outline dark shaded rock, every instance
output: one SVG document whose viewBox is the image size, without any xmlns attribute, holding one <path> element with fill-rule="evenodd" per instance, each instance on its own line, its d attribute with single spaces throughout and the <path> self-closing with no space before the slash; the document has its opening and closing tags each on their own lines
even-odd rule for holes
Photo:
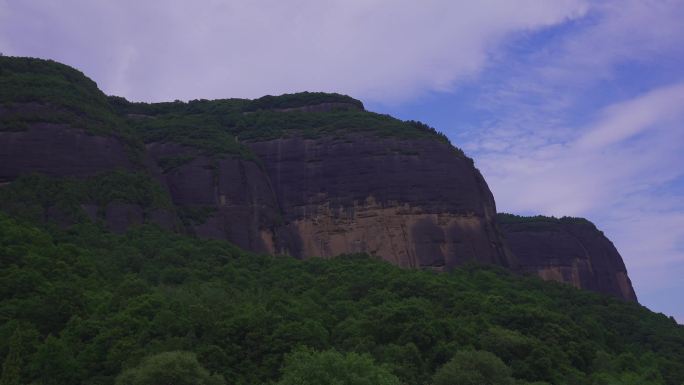
<svg viewBox="0 0 684 385">
<path fill-rule="evenodd" d="M 281 220 L 276 199 L 273 193 L 267 176 L 256 162 L 234 157 L 215 159 L 200 154 L 190 148 L 170 143 L 153 143 L 148 145 L 148 153 L 159 162 L 163 159 L 189 157 L 190 160 L 164 173 L 162 178 L 170 193 L 174 204 L 191 209 L 211 208 L 211 214 L 202 223 L 190 223 L 191 231 L 200 237 L 229 240 L 243 248 L 259 252 L 273 252 L 273 237 L 274 227 L 280 224 Z"/>
<path fill-rule="evenodd" d="M 124 233 L 130 226 L 139 225 L 143 223 L 143 210 L 140 206 L 132 204 L 115 202 L 107 205 L 105 209 L 105 223 L 110 230 L 117 233 Z"/>
<path fill-rule="evenodd" d="M 80 206 L 84 213 L 91 222 L 96 222 L 98 218 L 99 208 L 97 205 L 93 204 L 81 204 L 81 206 Z"/>
<path fill-rule="evenodd" d="M 513 221 L 503 215 L 500 225 L 511 251 L 517 256 L 522 272 L 537 274 L 544 279 L 568 283 L 576 287 L 607 294 L 630 301 L 637 301 L 637 299 L 622 258 L 611 241 L 589 221 L 572 218 L 559 219 L 542 217 L 534 217 Z"/>
<path fill-rule="evenodd" d="M 117 169 L 132 169 L 133 165 L 129 159 L 125 146 L 117 138 L 106 136 L 96 136 L 79 129 L 71 128 L 67 125 L 46 123 L 31 123 L 25 131 L 0 131 L 0 181 L 12 180 L 20 175 L 30 173 L 40 173 L 52 176 L 75 176 L 79 177 L 90 176 Z"/>
<path fill-rule="evenodd" d="M 511 266 L 516 263 L 504 246 L 494 223 L 495 203 L 486 183 L 471 161 L 448 144 L 434 140 L 410 140 L 357 136 L 342 138 L 327 137 L 319 139 L 290 138 L 251 143 L 250 147 L 264 163 L 286 223 L 276 234 L 275 251 L 289 253 L 298 257 L 327 256 L 357 252 L 371 253 L 402 266 L 449 268 L 469 260 Z"/>
<path fill-rule="evenodd" d="M 171 210 L 167 209 L 155 209 L 145 215 L 145 222 L 148 223 L 154 224 L 166 230 L 172 231 L 176 231 L 180 230 L 180 225 L 179 220 L 175 213 Z"/>
</svg>

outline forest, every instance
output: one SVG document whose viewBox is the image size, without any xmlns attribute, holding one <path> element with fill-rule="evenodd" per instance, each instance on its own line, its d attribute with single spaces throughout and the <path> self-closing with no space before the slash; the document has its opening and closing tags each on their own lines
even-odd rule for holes
<svg viewBox="0 0 684 385">
<path fill-rule="evenodd" d="M 197 153 L 159 160 L 164 173 L 192 160 L 193 156 L 253 158 L 245 141 L 289 136 L 340 139 L 356 134 L 448 142 L 447 137 L 427 125 L 364 111 L 360 101 L 338 94 L 302 93 L 253 100 L 232 99 L 144 104 L 104 95 L 91 80 L 75 69 L 55 62 L 35 59 L 0 57 L 0 131 L 22 131 L 35 122 L 68 125 L 96 136 L 115 136 L 123 141 L 136 167 L 131 170 L 113 170 L 83 178 L 28 174 L 0 182 L 0 385 L 169 385 L 271 384 L 292 385 L 477 385 L 615 385 L 684 385 L 684 328 L 673 319 L 636 304 L 484 265 L 468 264 L 444 273 L 403 269 L 368 255 L 345 255 L 330 259 L 259 255 L 242 250 L 227 242 L 198 239 L 182 229 L 163 229 L 147 222 L 118 233 L 108 232 L 103 213 L 110 203 L 138 205 L 143 216 L 167 209 L 184 223 L 203 222 L 212 214 L 213 206 L 173 206 L 169 193 L 143 168 L 144 143 L 174 143 L 192 147 Z M 358 107 L 317 113 L 280 112 L 273 109 L 294 108 L 314 103 L 346 103 Z M 500 214 L 499 222 L 586 221 L 578 218 L 525 218 Z"/>
<path fill-rule="evenodd" d="M 2 365 L 1 384 L 163 384 L 167 374 L 184 384 L 566 384 L 658 384 L 681 385 L 684 378 L 684 328 L 670 318 L 634 304 L 530 277 L 520 277 L 493 266 L 468 265 L 445 274 L 402 269 L 365 255 L 351 255 L 330 259 L 297 260 L 286 256 L 254 255 L 221 241 L 200 240 L 144 225 L 119 235 L 107 232 L 101 224 L 85 222 L 63 230 L 55 226 L 39 226 L 4 215 L 0 216 L 0 358 Z"/>
</svg>

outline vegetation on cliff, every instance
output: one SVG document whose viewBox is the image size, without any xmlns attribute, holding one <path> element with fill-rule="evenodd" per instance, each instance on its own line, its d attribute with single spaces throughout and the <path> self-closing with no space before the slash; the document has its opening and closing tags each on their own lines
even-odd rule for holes
<svg viewBox="0 0 684 385">
<path fill-rule="evenodd" d="M 36 222 L 59 219 L 57 222 L 68 223 L 77 223 L 86 221 L 88 216 L 82 205 L 93 205 L 98 211 L 97 216 L 101 216 L 109 203 L 124 203 L 137 205 L 143 210 L 172 209 L 173 206 L 167 192 L 147 174 L 115 171 L 88 178 L 56 178 L 35 174 L 22 176 L 0 189 L 0 209 L 16 217 Z"/>
<path fill-rule="evenodd" d="M 595 228 L 597 227 L 590 221 L 584 218 L 564 216 L 559 218 L 540 215 L 532 216 L 521 216 L 513 214 L 503 213 L 497 213 L 497 222 L 503 224 L 523 224 L 548 223 L 554 223 L 577 224 L 588 225 Z"/>
<path fill-rule="evenodd" d="M 302 261 L 286 257 L 254 255 L 225 242 L 191 238 L 148 225 L 134 227 L 124 234 L 106 232 L 101 213 L 111 203 L 132 204 L 144 210 L 173 209 L 168 194 L 146 173 L 118 172 L 80 179 L 25 175 L 0 187 L 0 380 L 0 384 L 167 384 L 172 378 L 175 384 L 330 384 L 369 385 L 470 383 L 560 385 L 659 384 L 680 385 L 684 379 L 684 329 L 669 318 L 633 304 L 533 278 L 519 277 L 494 267 L 466 266 L 444 274 L 402 269 L 364 255 Z M 189 146 L 206 155 L 252 157 L 244 142 L 295 136 L 349 140 L 348 135 L 391 137 L 448 141 L 427 125 L 354 109 L 334 109 L 316 112 L 274 110 L 328 103 L 361 103 L 336 94 L 306 93 L 250 100 L 235 99 L 147 104 L 104 95 L 81 73 L 61 64 L 34 59 L 0 58 L 0 129 L 22 130 L 32 122 L 65 123 L 99 135 L 120 134 L 134 143 L 171 142 Z M 216 208 L 196 205 L 177 209 L 183 223 L 202 223 Z M 159 160 L 167 172 L 192 159 L 192 153 Z M 87 213 L 85 206 L 95 206 L 97 214 Z M 502 220 L 528 220 L 503 216 Z"/>
<path fill-rule="evenodd" d="M 299 92 L 301 93 L 285 94 L 277 96 L 267 95 L 251 101 L 245 106 L 244 111 L 252 111 L 263 110 L 280 109 L 299 108 L 308 106 L 312 106 L 330 103 L 342 105 L 346 104 L 360 110 L 365 109 L 362 102 L 349 96 L 336 93 L 312 92 Z"/>
<path fill-rule="evenodd" d="M 0 57 L 0 130 L 24 130 L 33 122 L 62 123 L 100 135 L 118 135 L 139 152 L 141 142 L 173 142 L 195 148 L 205 155 L 219 156 L 232 155 L 250 159 L 254 157 L 242 141 L 257 141 L 296 136 L 311 138 L 330 136 L 342 138 L 351 135 L 368 135 L 409 139 L 433 139 L 448 143 L 446 136 L 420 122 L 400 120 L 389 116 L 365 111 L 361 102 L 348 96 L 333 93 L 307 92 L 262 97 L 254 100 L 244 99 L 194 100 L 189 102 L 137 103 L 115 96 L 106 97 L 98 88 L 96 84 L 79 71 L 63 64 L 48 60 L 12 57 Z M 280 111 L 331 103 L 332 109 L 323 111 Z"/>
<path fill-rule="evenodd" d="M 347 366 L 357 367 L 383 383 L 436 384 L 444 384 L 444 372 L 470 377 L 484 375 L 504 379 L 495 383 L 602 384 L 627 383 L 680 385 L 684 377 L 684 329 L 668 318 L 639 306 L 533 278 L 519 278 L 497 268 L 468 266 L 447 274 L 405 270 L 365 256 L 304 260 L 248 254 L 225 242 L 193 239 L 144 225 L 123 235 L 112 234 L 93 224 L 74 225 L 68 230 L 46 230 L 0 215 L 0 358 L 3 384 L 20 383 L 69 384 L 113 384 L 117 378 L 142 378 L 170 360 L 187 362 L 188 371 L 220 384 L 220 377 L 233 384 L 256 384 L 279 380 L 286 385 L 299 373 L 334 373 L 333 368 L 343 375 Z M 314 377 L 309 383 L 338 383 Z M 474 363 L 457 358 L 473 355 Z M 173 356 L 160 356 L 165 352 L 181 352 Z M 349 383 L 368 384 L 359 378 Z M 475 350 L 489 353 L 463 353 Z"/>
<path fill-rule="evenodd" d="M 390 116 L 357 109 L 335 109 L 319 112 L 291 111 L 284 112 L 266 106 L 297 106 L 305 102 L 320 103 L 330 96 L 341 99 L 345 104 L 347 100 L 358 102 L 349 97 L 335 94 L 311 93 L 301 93 L 267 97 L 251 101 L 242 99 L 206 100 L 194 100 L 186 103 L 182 102 L 146 104 L 142 103 L 131 103 L 120 97 L 109 97 L 110 102 L 120 114 L 127 117 L 128 124 L 136 129 L 145 142 L 173 142 L 196 148 L 205 154 L 214 155 L 230 154 L 248 158 L 253 156 L 243 142 L 270 140 L 297 136 L 312 139 L 324 137 L 345 138 L 355 135 L 363 136 L 394 137 L 402 139 L 431 139 L 449 143 L 447 137 L 428 125 L 415 121 L 402 121 Z"/>
<path fill-rule="evenodd" d="M 96 83 L 74 68 L 49 60 L 0 56 L 0 106 L 7 110 L 0 114 L 0 129 L 20 129 L 30 122 L 67 123 L 75 127 L 82 128 L 97 134 L 112 134 L 124 129 L 123 122 L 109 105 L 107 98 L 97 87 Z"/>
</svg>

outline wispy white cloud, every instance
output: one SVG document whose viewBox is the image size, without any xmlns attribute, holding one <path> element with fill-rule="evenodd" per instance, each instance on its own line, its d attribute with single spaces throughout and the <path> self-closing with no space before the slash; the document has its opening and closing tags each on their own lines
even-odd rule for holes
<svg viewBox="0 0 684 385">
<path fill-rule="evenodd" d="M 594 129 L 589 130 L 577 143 L 580 147 L 600 147 L 620 142 L 641 132 L 650 129 L 656 129 L 665 124 L 683 124 L 681 119 L 684 112 L 684 83 L 663 87 L 647 93 L 635 99 L 609 107 L 604 111 L 603 116 Z"/>
<path fill-rule="evenodd" d="M 645 305 L 677 316 L 683 323 L 684 300 L 674 293 L 684 291 L 684 171 L 684 72 L 678 65 L 684 57 L 684 3 L 673 1 L 606 1 L 593 4 L 587 15 L 571 27 L 520 53 L 517 45 L 508 46 L 510 54 L 501 54 L 493 70 L 493 80 L 485 81 L 477 100 L 479 107 L 488 111 L 492 119 L 455 137 L 476 159 L 494 193 L 500 210 L 525 214 L 571 215 L 588 217 L 601 227 L 622 253 L 639 296 Z"/>
<path fill-rule="evenodd" d="M 339 91 L 363 98 L 386 101 L 410 98 L 421 92 L 452 89 L 460 80 L 474 76 L 486 65 L 489 53 L 512 32 L 529 31 L 564 22 L 586 12 L 585 0 L 562 0 L 551 2 L 540 0 L 489 0 L 472 3 L 437 0 L 419 2 L 386 0 L 301 0 L 284 2 L 276 0 L 238 1 L 201 0 L 195 1 L 146 1 L 122 0 L 114 2 L 79 0 L 24 0 L 13 2 L 0 2 L 0 11 L 11 16 L 0 27 L 0 36 L 5 37 L 2 49 L 10 54 L 49 57 L 76 66 L 95 78 L 106 91 L 135 99 L 166 100 L 177 98 L 254 97 L 265 94 L 307 90 Z"/>
</svg>

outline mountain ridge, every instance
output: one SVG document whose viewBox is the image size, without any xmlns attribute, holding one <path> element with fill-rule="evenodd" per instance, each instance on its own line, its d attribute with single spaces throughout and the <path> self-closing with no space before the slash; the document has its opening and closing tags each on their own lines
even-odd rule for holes
<svg viewBox="0 0 684 385">
<path fill-rule="evenodd" d="M 289 254 L 300 258 L 366 252 L 405 267 L 448 270 L 469 261 L 493 264 L 617 296 L 630 301 L 637 301 L 619 254 L 610 257 L 620 262 L 606 265 L 607 274 L 624 273 L 624 278 L 604 287 L 595 282 L 599 277 L 568 273 L 567 263 L 530 265 L 527 249 L 511 248 L 500 226 L 493 195 L 471 159 L 435 129 L 417 121 L 404 121 L 365 110 L 361 102 L 345 95 L 308 92 L 252 99 L 195 100 L 190 102 L 132 103 L 120 97 L 106 97 L 84 74 L 58 63 L 34 59 L 0 57 L 0 162 L 0 176 L 6 196 L 18 195 L 9 183 L 33 172 L 56 178 L 86 178 L 86 184 L 105 184 L 112 172 L 145 174 L 158 184 L 172 206 L 152 208 L 145 199 L 116 196 L 107 201 L 87 195 L 70 194 L 69 211 L 80 211 L 91 220 L 103 220 L 112 230 L 123 231 L 131 226 L 148 222 L 202 237 L 228 240 L 248 250 L 272 254 Z M 44 210 L 40 217 L 66 224 L 77 222 L 44 196 L 34 210 Z M 1 205 L 10 210 L 23 211 L 9 197 Z M 552 261 L 561 251 L 548 248 Z M 592 259 L 572 255 L 574 261 Z"/>
</svg>

